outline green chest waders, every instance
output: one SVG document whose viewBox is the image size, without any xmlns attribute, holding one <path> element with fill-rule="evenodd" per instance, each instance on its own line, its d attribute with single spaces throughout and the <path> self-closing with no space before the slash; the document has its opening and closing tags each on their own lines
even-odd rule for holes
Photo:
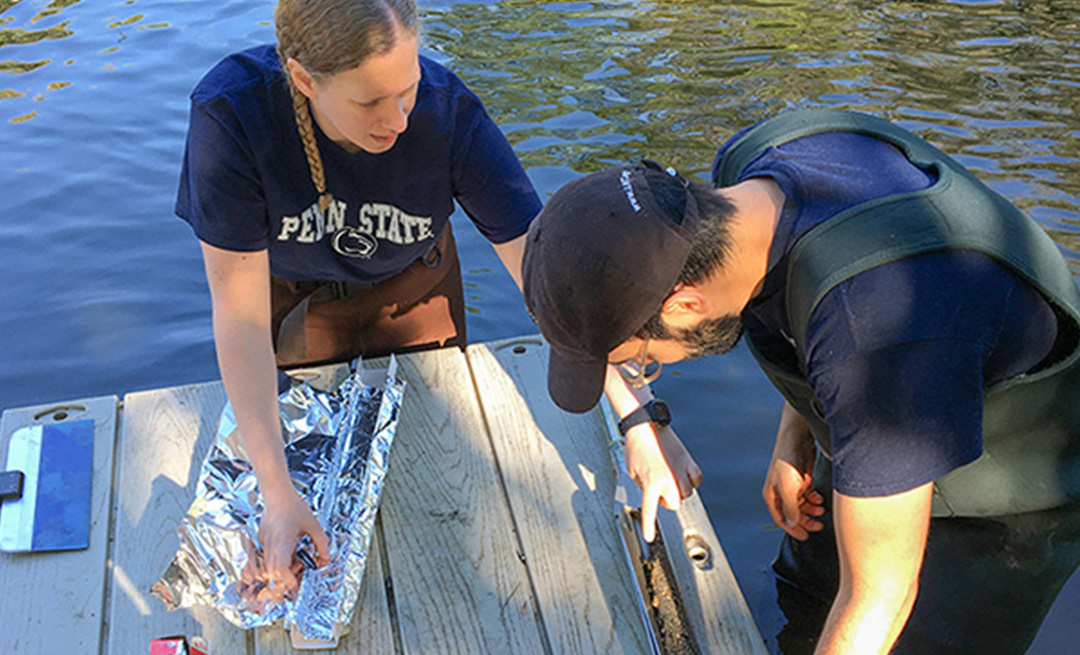
<svg viewBox="0 0 1080 655">
<path fill-rule="evenodd" d="M 938 181 L 927 189 L 875 199 L 846 210 L 803 235 L 791 251 L 785 289 L 787 314 L 801 366 L 806 362 L 805 341 L 810 316 L 823 297 L 836 285 L 873 267 L 923 253 L 953 249 L 968 249 L 984 253 L 1018 274 L 1049 299 L 1064 322 L 1062 331 L 1074 339 L 1069 352 L 1043 370 L 1002 381 L 984 390 L 983 421 L 983 454 L 975 461 L 935 481 L 933 516 L 988 516 L 1033 511 L 1057 506 L 1080 497 L 1080 345 L 1074 342 L 1080 330 L 1080 292 L 1059 251 L 1040 226 L 938 149 L 899 127 L 864 114 L 827 110 L 790 112 L 760 124 L 731 146 L 719 165 L 718 186 L 732 186 L 745 166 L 767 149 L 806 135 L 839 131 L 865 134 L 895 145 L 915 165 L 936 175 Z M 750 341 L 751 350 L 774 385 L 807 420 L 821 452 L 830 457 L 830 434 L 804 370 L 793 370 L 763 357 Z"/>
</svg>

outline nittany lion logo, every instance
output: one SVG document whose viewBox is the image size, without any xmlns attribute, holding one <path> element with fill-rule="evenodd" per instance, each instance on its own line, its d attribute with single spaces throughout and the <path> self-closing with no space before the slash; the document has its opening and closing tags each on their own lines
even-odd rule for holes
<svg viewBox="0 0 1080 655">
<path fill-rule="evenodd" d="M 374 254 L 378 247 L 378 241 L 371 236 L 354 227 L 347 227 L 339 230 L 333 235 L 332 245 L 336 252 L 343 255 L 368 259 Z"/>
</svg>

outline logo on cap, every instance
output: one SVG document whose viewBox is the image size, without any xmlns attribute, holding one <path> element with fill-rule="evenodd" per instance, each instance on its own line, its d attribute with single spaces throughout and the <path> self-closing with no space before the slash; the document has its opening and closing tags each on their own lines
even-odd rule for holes
<svg viewBox="0 0 1080 655">
<path fill-rule="evenodd" d="M 640 212 L 641 208 L 638 202 L 630 180 L 631 172 L 630 170 L 624 169 L 620 176 L 620 181 L 623 188 L 624 192 L 635 212 Z"/>
</svg>

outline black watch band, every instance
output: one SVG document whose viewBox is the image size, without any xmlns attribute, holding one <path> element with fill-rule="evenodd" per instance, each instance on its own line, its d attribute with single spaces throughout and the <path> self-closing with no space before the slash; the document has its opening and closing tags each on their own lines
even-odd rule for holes
<svg viewBox="0 0 1080 655">
<path fill-rule="evenodd" d="M 630 428 L 642 423 L 650 422 L 661 428 L 667 426 L 671 423 L 671 414 L 668 405 L 662 400 L 655 398 L 645 403 L 622 419 L 617 425 L 621 435 L 625 436 Z"/>
</svg>

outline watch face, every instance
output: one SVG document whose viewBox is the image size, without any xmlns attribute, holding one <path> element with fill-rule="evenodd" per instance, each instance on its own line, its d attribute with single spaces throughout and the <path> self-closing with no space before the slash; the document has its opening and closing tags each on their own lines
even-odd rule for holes
<svg viewBox="0 0 1080 655">
<path fill-rule="evenodd" d="M 654 422 L 661 426 L 666 426 L 670 424 L 671 420 L 671 414 L 668 405 L 662 401 L 654 401 L 650 407 L 650 416 Z"/>
</svg>

